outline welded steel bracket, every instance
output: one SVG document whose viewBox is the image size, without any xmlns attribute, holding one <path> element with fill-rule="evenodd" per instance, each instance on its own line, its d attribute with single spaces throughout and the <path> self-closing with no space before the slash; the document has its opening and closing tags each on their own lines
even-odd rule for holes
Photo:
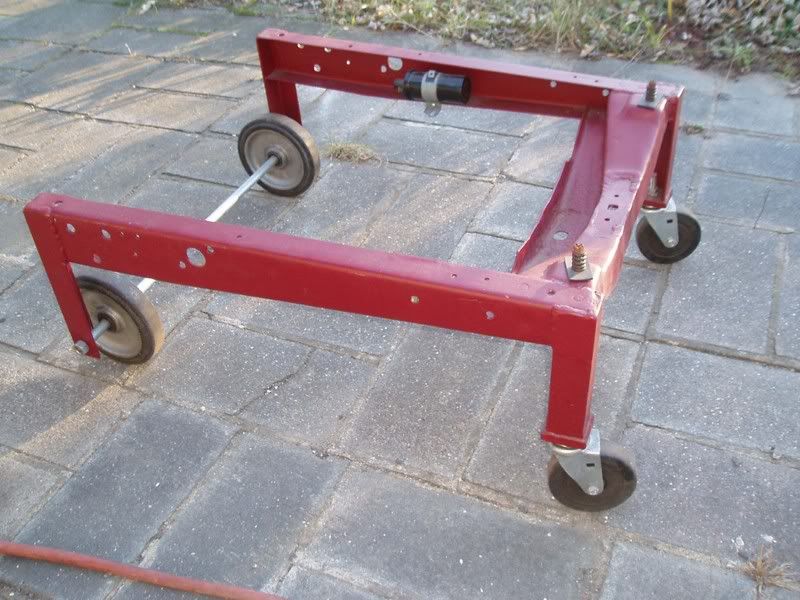
<svg viewBox="0 0 800 600">
<path fill-rule="evenodd" d="M 641 211 L 643 216 L 654 231 L 659 239 L 665 247 L 672 248 L 678 244 L 679 236 L 677 209 L 674 199 L 671 196 L 667 204 L 664 208 L 651 208 L 644 206 Z"/>
<path fill-rule="evenodd" d="M 604 488 L 601 459 L 600 434 L 598 428 L 592 427 L 584 450 L 555 445 L 553 447 L 553 453 L 562 468 L 581 488 L 587 495 L 596 496 L 603 492 Z"/>
</svg>

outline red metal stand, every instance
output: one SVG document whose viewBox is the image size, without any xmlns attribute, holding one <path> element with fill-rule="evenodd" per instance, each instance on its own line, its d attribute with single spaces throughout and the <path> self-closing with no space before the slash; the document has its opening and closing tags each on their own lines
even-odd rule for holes
<svg viewBox="0 0 800 600">
<path fill-rule="evenodd" d="M 40 194 L 24 208 L 32 234 L 73 340 L 84 340 L 92 357 L 100 356 L 91 334 L 92 326 L 70 266 L 74 263 L 186 285 L 411 322 L 552 346 L 553 351 L 549 406 L 542 439 L 556 444 L 583 449 L 592 424 L 590 405 L 602 307 L 616 283 L 632 229 L 642 205 L 659 209 L 668 203 L 682 88 L 659 83 L 656 99 L 645 102 L 645 84 L 290 33 L 268 29 L 258 36 L 257 43 L 270 110 L 301 121 L 296 83 L 399 100 L 394 81 L 410 70 L 455 73 L 468 77 L 473 87 L 467 106 L 578 118 L 581 122 L 572 157 L 567 163 L 540 221 L 518 253 L 512 273 L 502 273 L 416 257 L 387 253 L 143 210 L 96 203 L 53 194 Z M 588 280 L 570 280 L 565 263 L 577 241 L 585 246 L 594 276 Z M 186 262 L 188 249 L 200 250 L 207 260 L 202 268 Z"/>
</svg>

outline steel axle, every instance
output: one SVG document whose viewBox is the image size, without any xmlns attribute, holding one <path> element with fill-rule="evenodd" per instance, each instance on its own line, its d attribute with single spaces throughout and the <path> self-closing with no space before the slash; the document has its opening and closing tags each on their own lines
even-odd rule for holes
<svg viewBox="0 0 800 600">
<path fill-rule="evenodd" d="M 274 154 L 270 154 L 266 161 L 245 181 L 214 210 L 204 221 L 216 222 L 238 203 L 241 197 L 253 187 L 266 173 L 280 162 L 280 158 Z M 96 341 L 107 331 L 112 327 L 112 323 L 106 319 L 100 319 L 92 330 L 92 337 Z M 150 278 L 144 278 L 137 285 L 138 289 L 143 293 L 150 289 L 157 280 Z M 73 349 L 84 356 L 89 350 L 88 344 L 81 339 L 73 344 Z"/>
</svg>

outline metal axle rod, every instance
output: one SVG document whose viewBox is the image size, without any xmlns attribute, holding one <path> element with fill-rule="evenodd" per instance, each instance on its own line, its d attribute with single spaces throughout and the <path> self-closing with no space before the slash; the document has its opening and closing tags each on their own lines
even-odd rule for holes
<svg viewBox="0 0 800 600">
<path fill-rule="evenodd" d="M 268 158 L 257 170 L 215 209 L 205 220 L 209 222 L 216 222 L 232 208 L 233 208 L 243 195 L 247 192 L 272 168 L 278 164 L 280 160 L 278 156 L 272 154 Z M 111 323 L 105 319 L 101 319 L 92 331 L 93 338 L 96 342 L 111 326 Z M 151 278 L 145 278 L 140 281 L 137 286 L 140 291 L 144 293 L 152 287 L 156 280 Z M 79 342 L 74 347 L 80 352 L 85 354 L 84 347 L 88 352 L 88 346 Z"/>
</svg>

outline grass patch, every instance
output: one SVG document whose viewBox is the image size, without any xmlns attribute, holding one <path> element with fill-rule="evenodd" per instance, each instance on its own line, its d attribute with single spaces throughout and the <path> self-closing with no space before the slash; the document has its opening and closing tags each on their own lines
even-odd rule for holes
<svg viewBox="0 0 800 600">
<path fill-rule="evenodd" d="M 681 130 L 688 135 L 700 135 L 705 133 L 705 129 L 703 125 L 699 124 L 690 123 L 686 123 L 681 126 Z"/>
<path fill-rule="evenodd" d="M 366 26 L 376 30 L 389 29 L 410 30 L 457 40 L 466 40 L 488 47 L 579 52 L 584 58 L 599 55 L 614 56 L 626 59 L 713 63 L 741 72 L 765 66 L 781 72 L 800 62 L 800 0 L 768 1 L 707 0 L 699 2 L 659 0 L 648 2 L 633 0 L 476 0 L 315 0 L 328 20 L 343 26 Z M 294 5 L 308 5 L 309 0 L 297 0 Z"/>
<path fill-rule="evenodd" d="M 357 163 L 362 163 L 380 159 L 377 154 L 371 147 L 363 144 L 346 142 L 333 142 L 326 146 L 324 152 L 325 156 L 331 158 L 342 161 Z"/>
<path fill-rule="evenodd" d="M 755 581 L 758 597 L 760 598 L 763 591 L 767 586 L 787 587 L 796 582 L 794 573 L 791 570 L 791 566 L 787 563 L 779 563 L 774 559 L 771 549 L 761 545 L 757 555 L 750 559 L 746 564 L 741 567 L 743 573 Z"/>
</svg>

